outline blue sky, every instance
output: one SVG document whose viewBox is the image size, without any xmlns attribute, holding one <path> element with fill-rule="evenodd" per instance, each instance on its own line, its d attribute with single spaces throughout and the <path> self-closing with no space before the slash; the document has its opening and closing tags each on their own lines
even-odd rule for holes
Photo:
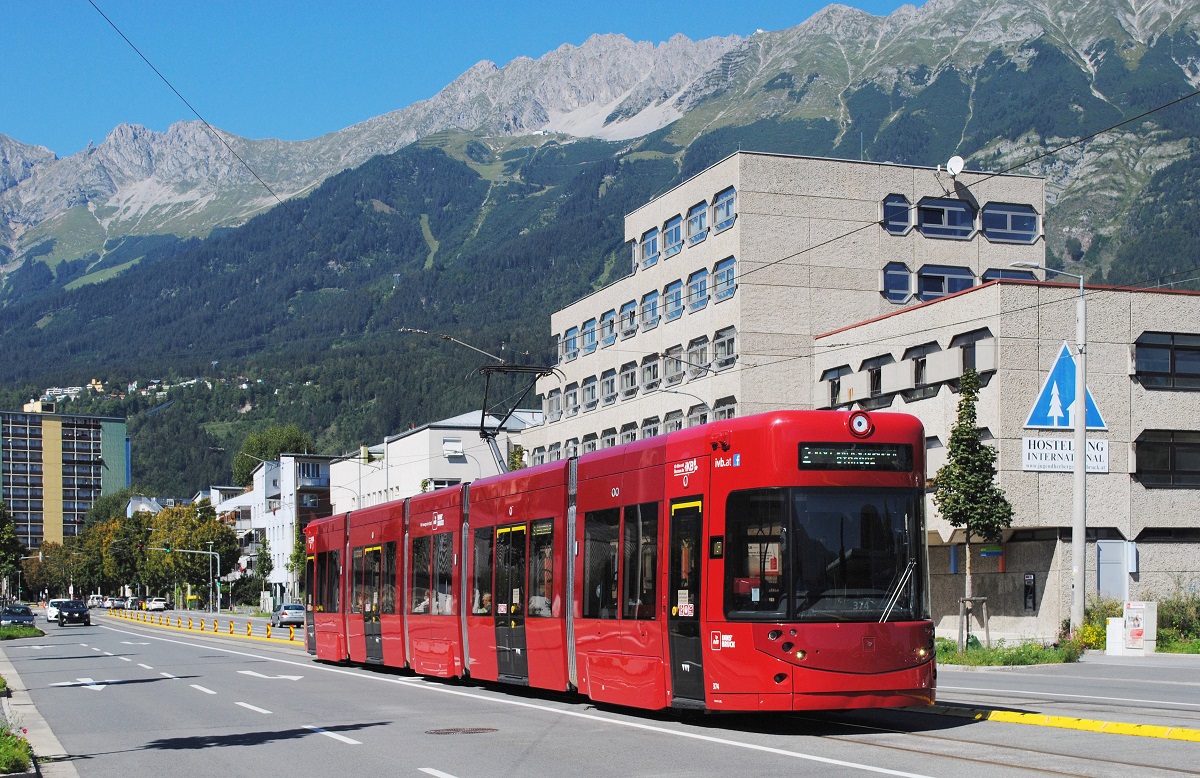
<svg viewBox="0 0 1200 778">
<path fill-rule="evenodd" d="M 784 29 L 801 23 L 826 3 L 809 0 L 710 3 L 661 0 L 482 2 L 445 2 L 353 0 L 230 1 L 226 0 L 93 0 L 208 121 L 220 128 L 249 138 L 305 139 L 331 132 L 431 96 L 476 62 L 487 59 L 503 65 L 520 56 L 539 57 L 565 43 L 577 45 L 594 33 L 621 33 L 633 39 L 660 42 L 679 32 L 694 39 Z M 90 141 L 99 144 L 119 122 L 135 123 L 160 131 L 193 115 L 86 0 L 3 0 L 0 10 L 7 31 L 0 49 L 0 70 L 7 94 L 0 112 L 0 132 L 26 144 L 44 145 L 63 157 L 78 152 Z M 847 4 L 884 16 L 902 5 L 898 0 L 853 0 Z"/>
</svg>

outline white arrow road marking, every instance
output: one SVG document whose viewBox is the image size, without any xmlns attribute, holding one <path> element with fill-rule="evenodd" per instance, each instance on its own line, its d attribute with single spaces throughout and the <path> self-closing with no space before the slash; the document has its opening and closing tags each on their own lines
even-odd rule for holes
<svg viewBox="0 0 1200 778">
<path fill-rule="evenodd" d="M 348 744 L 357 745 L 361 745 L 361 742 L 341 735 L 333 732 L 328 731 L 312 725 L 304 725 L 304 728 L 314 732 Z"/>
<path fill-rule="evenodd" d="M 49 646 L 41 645 L 31 645 L 27 647 L 34 650 L 43 650 L 51 647 Z"/>
<path fill-rule="evenodd" d="M 106 687 L 106 683 L 116 683 L 116 681 L 109 681 L 105 683 L 97 683 L 91 678 L 79 678 L 75 681 L 67 682 L 61 682 L 50 684 L 50 686 L 69 687 L 77 687 L 86 688 L 99 691 Z"/>
<path fill-rule="evenodd" d="M 263 709 L 247 703 L 243 702 L 236 702 L 235 704 L 253 711 L 258 712 L 264 714 L 271 714 L 271 711 Z"/>
<path fill-rule="evenodd" d="M 269 676 L 253 671 L 243 670 L 238 673 L 247 675 L 258 678 L 275 680 L 284 679 L 295 681 L 302 679 L 304 676 L 281 675 L 275 676 Z"/>
<path fill-rule="evenodd" d="M 213 695 L 217 694 L 217 692 L 196 684 L 192 684 L 191 687 L 196 689 L 207 694 Z"/>
</svg>

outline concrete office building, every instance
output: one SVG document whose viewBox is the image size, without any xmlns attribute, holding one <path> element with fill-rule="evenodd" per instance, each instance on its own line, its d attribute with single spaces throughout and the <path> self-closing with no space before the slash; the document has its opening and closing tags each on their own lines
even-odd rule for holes
<svg viewBox="0 0 1200 778">
<path fill-rule="evenodd" d="M 124 419 L 55 413 L 55 403 L 36 401 L 25 405 L 21 412 L 0 411 L 0 495 L 14 520 L 17 537 L 30 549 L 37 549 L 45 540 L 60 543 L 79 534 L 87 511 L 99 496 L 116 492 L 129 485 L 129 443 Z"/>
<path fill-rule="evenodd" d="M 857 407 L 914 413 L 926 423 L 932 476 L 943 462 L 963 368 L 974 367 L 984 375 L 979 422 L 1001 447 L 1000 486 L 1010 490 L 1017 516 L 1003 556 L 976 559 L 977 586 L 989 599 L 994 634 L 1052 636 L 1069 611 L 1071 473 L 1025 471 L 1019 454 L 1025 438 L 1068 437 L 1051 431 L 1020 431 L 1065 339 L 1073 345 L 1077 287 L 1043 284 L 1038 274 L 1011 265 L 1044 262 L 1044 182 L 1034 177 L 963 172 L 954 177 L 935 168 L 737 152 L 626 216 L 624 233 L 633 250 L 633 273 L 551 315 L 561 374 L 540 380 L 546 422 L 523 433 L 535 465 L 717 419 L 781 408 Z M 1091 318 L 1098 345 L 1089 362 L 1092 390 L 1109 425 L 1109 477 L 1122 472 L 1123 487 L 1096 478 L 1088 484 L 1100 540 L 1127 542 L 1171 526 L 1170 538 L 1184 544 L 1163 553 L 1162 576 L 1149 574 L 1150 552 L 1144 549 L 1140 572 L 1130 573 L 1132 547 L 1102 548 L 1123 554 L 1126 568 L 1105 590 L 1139 596 L 1178 569 L 1200 570 L 1183 517 L 1173 525 L 1146 524 L 1133 516 L 1145 505 L 1160 505 L 1160 493 L 1197 504 L 1195 491 L 1156 492 L 1134 470 L 1132 450 L 1150 443 L 1157 461 L 1184 453 L 1200 416 L 1142 416 L 1178 394 L 1185 408 L 1195 405 L 1169 374 L 1148 387 L 1129 367 L 1142 337 L 1159 363 L 1190 348 L 1185 333 L 1200 333 L 1200 298 L 1190 295 L 1108 290 Z M 950 550 L 961 540 L 929 504 L 936 616 L 943 631 L 955 630 L 963 570 Z M 1111 399 L 1116 385 L 1095 383 L 1119 375 L 1127 386 L 1124 403 Z M 1099 517 L 1098 505 L 1114 511 L 1118 494 L 1126 495 L 1122 516 Z M 1023 576 L 1033 572 L 1033 607 L 1027 611 Z M 1072 398 L 1063 389 L 1057 421 L 1063 421 Z M 1099 591 L 1094 559 L 1089 566 L 1088 592 Z M 1165 465 L 1170 486 L 1182 486 L 1171 465 Z M 1154 397 L 1139 404 L 1138 391 Z M 1127 414 L 1118 433 L 1115 417 Z"/>
</svg>

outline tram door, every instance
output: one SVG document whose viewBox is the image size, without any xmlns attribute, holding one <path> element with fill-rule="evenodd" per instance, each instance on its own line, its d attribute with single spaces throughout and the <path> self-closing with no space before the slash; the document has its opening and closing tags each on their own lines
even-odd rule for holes
<svg viewBox="0 0 1200 778">
<path fill-rule="evenodd" d="M 698 496 L 671 501 L 669 536 L 670 561 L 669 566 L 669 582 L 668 635 L 674 703 L 704 702 L 703 646 L 700 635 L 701 595 L 700 571 L 702 528 L 702 500 Z"/>
<path fill-rule="evenodd" d="M 309 554 L 306 558 L 305 577 L 305 639 L 307 653 L 316 654 L 316 589 L 317 585 L 316 568 L 316 557 Z"/>
<path fill-rule="evenodd" d="M 380 591 L 382 564 L 382 546 L 372 546 L 364 549 L 363 570 L 363 588 L 365 596 L 362 609 L 364 624 L 366 659 L 368 663 L 383 664 L 383 650 L 380 614 Z"/>
<path fill-rule="evenodd" d="M 497 528 L 495 549 L 496 559 L 495 615 L 498 673 L 500 680 L 519 683 L 528 683 L 528 669 L 525 632 L 526 600 L 527 591 L 525 583 L 527 526 L 523 524 Z"/>
</svg>

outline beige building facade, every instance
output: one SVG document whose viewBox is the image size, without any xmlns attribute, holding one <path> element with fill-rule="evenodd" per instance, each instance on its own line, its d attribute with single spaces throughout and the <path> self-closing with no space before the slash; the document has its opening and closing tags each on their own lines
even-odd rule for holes
<svg viewBox="0 0 1200 778">
<path fill-rule="evenodd" d="M 534 465 L 718 419 L 782 408 L 854 407 L 912 413 L 927 425 L 931 478 L 942 463 L 957 402 L 957 380 L 966 366 L 976 368 L 986 380 L 979 404 L 980 423 L 1000 450 L 1000 485 L 1009 492 L 1017 517 L 1003 547 L 973 561 L 977 593 L 988 596 L 993 635 L 1052 637 L 1069 611 L 1071 473 L 1024 470 L 1025 438 L 1070 438 L 1070 433 L 1023 428 L 1065 340 L 1073 349 L 1077 287 L 1041 283 L 1043 275 L 1012 264 L 1045 262 L 1043 179 L 965 171 L 954 177 L 936 168 L 737 152 L 626 216 L 624 234 L 632 249 L 632 273 L 551 315 L 559 373 L 539 381 L 546 423 L 526 430 L 523 441 Z M 1196 395 L 1159 374 L 1149 387 L 1132 371 L 1139 337 L 1168 335 L 1168 355 L 1187 352 L 1186 333 L 1200 333 L 1200 298 L 1185 294 L 1089 289 L 1091 351 L 1088 384 L 1108 428 L 1088 435 L 1106 441 L 1107 473 L 1089 476 L 1088 495 L 1106 563 L 1119 551 L 1126 563 L 1120 596 L 1165 595 L 1178 579 L 1198 580 L 1200 545 L 1193 545 L 1198 484 L 1147 487 L 1138 479 L 1136 449 L 1149 443 L 1157 459 L 1188 451 L 1188 435 L 1200 428 Z M 932 572 L 939 629 L 954 632 L 963 579 L 960 540 L 929 506 Z M 1099 592 L 1095 543 L 1089 543 L 1088 592 Z M 1158 517 L 1180 500 L 1192 506 L 1164 525 Z M 1072 399 L 1064 394 L 1055 410 L 1060 423 Z M 1026 574 L 1033 574 L 1032 608 L 1027 608 Z"/>
</svg>

